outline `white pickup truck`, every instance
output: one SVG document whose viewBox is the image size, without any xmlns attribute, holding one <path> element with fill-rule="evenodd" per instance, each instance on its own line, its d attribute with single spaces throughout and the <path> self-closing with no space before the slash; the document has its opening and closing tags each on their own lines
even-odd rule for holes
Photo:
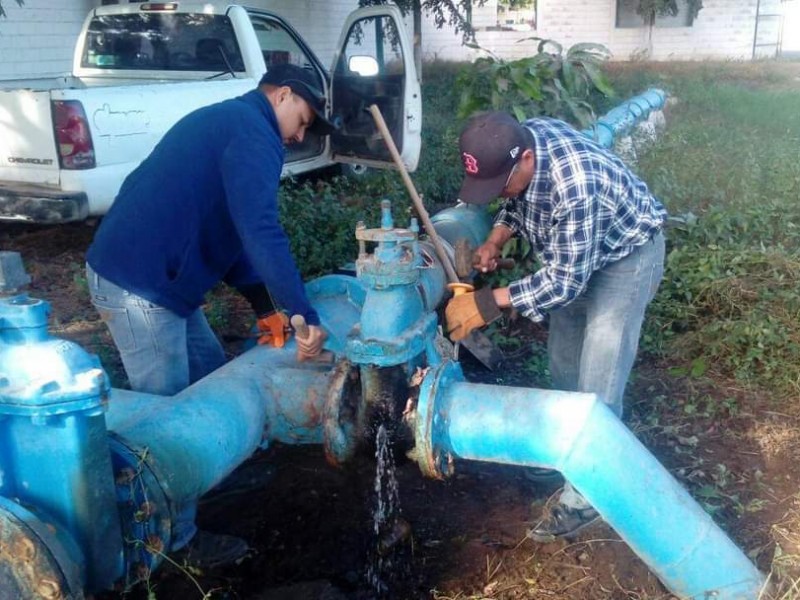
<svg viewBox="0 0 800 600">
<path fill-rule="evenodd" d="M 106 213 L 124 179 L 149 153 L 162 136 L 181 117 L 196 108 L 242 94 L 254 88 L 271 65 L 289 62 L 313 71 L 328 99 L 327 111 L 340 125 L 338 132 L 322 138 L 308 134 L 302 144 L 288 147 L 284 174 L 299 174 L 339 162 L 379 167 L 391 165 L 391 157 L 366 107 L 377 103 L 409 170 L 416 169 L 421 143 L 421 93 L 410 41 L 397 8 L 389 5 L 356 10 L 346 20 L 331 70 L 327 70 L 299 34 L 282 18 L 272 13 L 228 4 L 167 2 L 106 6 L 90 11 L 75 47 L 72 74 L 53 80 L 0 81 L 0 220 L 60 224 Z"/>
</svg>

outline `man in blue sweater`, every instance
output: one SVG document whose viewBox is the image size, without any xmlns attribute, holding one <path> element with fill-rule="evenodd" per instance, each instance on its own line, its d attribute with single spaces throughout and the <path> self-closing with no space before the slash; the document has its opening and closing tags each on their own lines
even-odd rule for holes
<svg viewBox="0 0 800 600">
<path fill-rule="evenodd" d="M 275 65 L 263 78 L 256 89 L 242 96 L 196 110 L 174 125 L 137 169 L 126 178 L 114 203 L 101 223 L 87 254 L 87 274 L 92 302 L 108 327 L 119 350 L 132 390 L 171 396 L 221 366 L 226 358 L 201 309 L 205 294 L 221 280 L 239 289 L 255 309 L 260 325 L 276 345 L 282 345 L 285 316 L 274 312 L 270 295 L 290 314 L 303 316 L 309 327 L 308 337 L 297 339 L 298 359 L 312 358 L 320 353 L 325 336 L 318 317 L 308 300 L 278 214 L 277 194 L 284 160 L 284 144 L 302 141 L 307 130 L 326 135 L 334 128 L 324 115 L 325 99 L 308 71 L 293 65 Z M 196 504 L 180 507 L 171 550 L 179 550 L 195 566 L 212 567 L 237 560 L 248 550 L 245 542 L 235 537 L 198 532 L 194 524 Z"/>
</svg>

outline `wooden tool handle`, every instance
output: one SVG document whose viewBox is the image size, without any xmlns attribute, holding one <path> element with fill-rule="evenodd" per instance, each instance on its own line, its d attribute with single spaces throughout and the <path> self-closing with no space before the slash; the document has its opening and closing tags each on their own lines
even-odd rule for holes
<svg viewBox="0 0 800 600">
<path fill-rule="evenodd" d="M 291 317 L 290 322 L 295 331 L 297 338 L 304 339 L 308 338 L 310 333 L 305 319 L 302 315 L 296 314 Z"/>
<path fill-rule="evenodd" d="M 459 279 L 448 255 L 443 247 L 436 231 L 410 177 L 378 106 L 374 104 L 369 107 L 374 120 L 399 171 L 427 233 L 433 243 L 437 256 L 442 264 L 449 282 L 456 283 Z"/>
</svg>

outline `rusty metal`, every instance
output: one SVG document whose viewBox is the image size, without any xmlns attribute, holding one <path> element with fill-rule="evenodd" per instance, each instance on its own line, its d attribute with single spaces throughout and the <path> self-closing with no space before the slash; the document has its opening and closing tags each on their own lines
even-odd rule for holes
<svg viewBox="0 0 800 600">
<path fill-rule="evenodd" d="M 323 408 L 323 443 L 326 459 L 331 465 L 340 466 L 351 458 L 355 452 L 360 436 L 358 432 L 363 431 L 365 424 L 366 406 L 363 400 L 359 371 L 348 360 L 340 360 L 334 368 Z"/>
<path fill-rule="evenodd" d="M 40 598 L 46 600 L 83 600 L 81 580 L 83 576 L 80 552 L 71 540 L 56 528 L 42 521 L 26 509 L 10 500 L 0 497 L 0 580 L 2 584 L 0 598 L 17 599 Z"/>
</svg>

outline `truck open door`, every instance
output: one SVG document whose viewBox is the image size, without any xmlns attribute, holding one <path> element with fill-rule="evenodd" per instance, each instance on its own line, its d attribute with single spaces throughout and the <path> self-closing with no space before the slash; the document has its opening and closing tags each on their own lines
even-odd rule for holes
<svg viewBox="0 0 800 600">
<path fill-rule="evenodd" d="M 414 171 L 418 163 L 421 146 L 422 105 L 419 75 L 414 64 L 412 45 L 398 8 L 394 6 L 382 5 L 359 9 L 350 14 L 344 26 L 331 71 L 332 118 L 338 120 L 340 127 L 330 138 L 333 157 L 337 162 L 354 163 L 381 168 L 393 168 L 391 155 L 368 109 L 373 103 L 379 107 L 408 171 Z"/>
</svg>

